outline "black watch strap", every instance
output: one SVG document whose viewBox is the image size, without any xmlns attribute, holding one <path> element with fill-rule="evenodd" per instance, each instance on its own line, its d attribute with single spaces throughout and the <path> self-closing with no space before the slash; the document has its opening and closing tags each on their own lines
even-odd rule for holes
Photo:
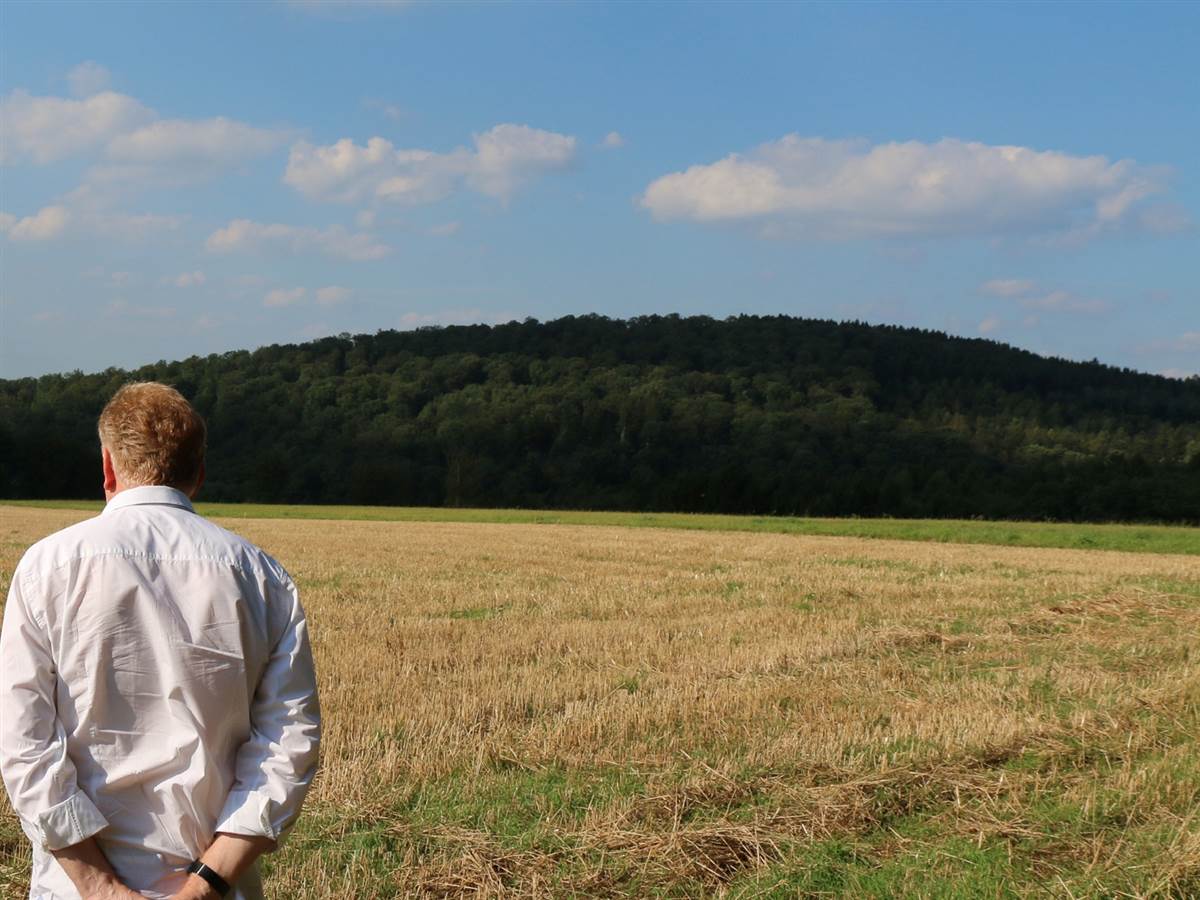
<svg viewBox="0 0 1200 900">
<path fill-rule="evenodd" d="M 188 874 L 195 874 L 204 880 L 222 897 L 226 896 L 231 889 L 229 884 L 215 871 L 199 860 L 195 860 L 187 869 Z"/>
</svg>

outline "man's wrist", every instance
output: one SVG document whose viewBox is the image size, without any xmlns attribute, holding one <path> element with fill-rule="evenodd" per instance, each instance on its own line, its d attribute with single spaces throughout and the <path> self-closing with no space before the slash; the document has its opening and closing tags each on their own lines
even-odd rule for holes
<svg viewBox="0 0 1200 900">
<path fill-rule="evenodd" d="M 89 900 L 121 900 L 125 898 L 138 896 L 120 881 L 94 837 L 90 837 L 79 843 L 50 851 L 76 888 L 80 896 Z"/>
<path fill-rule="evenodd" d="M 89 900 L 123 900 L 135 895 L 125 886 L 116 879 L 97 882 L 89 889 L 80 892 L 81 896 Z"/>
<path fill-rule="evenodd" d="M 187 869 L 188 873 L 197 876 L 208 884 L 218 896 L 223 897 L 231 891 L 231 884 L 215 869 L 208 865 L 200 859 L 196 859 Z"/>
<path fill-rule="evenodd" d="M 174 900 L 218 900 L 220 894 L 207 882 L 196 874 L 189 874 L 183 890 L 174 896 Z"/>
</svg>

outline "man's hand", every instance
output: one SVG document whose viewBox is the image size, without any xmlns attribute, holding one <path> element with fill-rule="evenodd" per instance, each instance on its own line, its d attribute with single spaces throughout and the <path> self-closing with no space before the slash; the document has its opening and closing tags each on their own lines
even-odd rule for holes
<svg viewBox="0 0 1200 900">
<path fill-rule="evenodd" d="M 143 895 L 132 890 L 117 882 L 102 888 L 80 895 L 86 900 L 145 900 Z"/>
<path fill-rule="evenodd" d="M 221 875 L 229 885 L 234 885 L 245 871 L 262 853 L 274 851 L 277 843 L 271 838 L 218 833 L 201 858 L 202 862 Z M 218 900 L 219 895 L 206 881 L 197 875 L 191 874 L 183 888 L 172 896 L 171 900 Z"/>
<path fill-rule="evenodd" d="M 218 900 L 219 895 L 208 883 L 198 876 L 194 875 L 189 875 L 185 886 L 178 892 L 172 895 L 170 900 Z"/>
<path fill-rule="evenodd" d="M 51 851 L 84 900 L 144 900 L 142 895 L 131 890 L 119 880 L 94 838 L 89 839 L 66 848 Z"/>
</svg>

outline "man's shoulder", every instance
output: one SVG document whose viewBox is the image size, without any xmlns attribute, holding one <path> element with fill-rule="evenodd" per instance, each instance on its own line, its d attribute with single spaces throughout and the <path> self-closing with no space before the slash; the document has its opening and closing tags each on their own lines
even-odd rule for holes
<svg viewBox="0 0 1200 900">
<path fill-rule="evenodd" d="M 232 561 L 236 560 L 241 566 L 283 581 L 290 581 L 290 577 L 279 562 L 269 553 L 248 539 L 201 516 L 193 513 L 189 523 L 203 539 L 205 545 L 221 551 Z"/>
<path fill-rule="evenodd" d="M 119 515 L 113 516 L 100 515 L 69 526 L 42 539 L 29 547 L 19 563 L 17 573 L 28 580 L 48 574 L 76 562 L 103 557 L 151 558 L 185 561 L 193 559 L 220 562 L 285 584 L 291 580 L 286 571 L 270 554 L 247 539 L 191 511 L 160 510 L 160 514 L 171 517 L 170 524 L 163 529 L 148 527 L 145 520 L 130 522 Z"/>
<path fill-rule="evenodd" d="M 15 572 L 26 577 L 57 568 L 84 553 L 91 547 L 95 545 L 101 523 L 101 516 L 94 516 L 50 534 L 31 545 L 24 553 Z"/>
</svg>

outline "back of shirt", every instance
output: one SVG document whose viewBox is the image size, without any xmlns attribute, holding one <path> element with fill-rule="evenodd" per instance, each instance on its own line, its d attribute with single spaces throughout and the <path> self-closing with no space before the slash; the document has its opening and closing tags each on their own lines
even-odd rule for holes
<svg viewBox="0 0 1200 900">
<path fill-rule="evenodd" d="M 15 572 L 0 643 L 0 759 L 9 793 L 35 848 L 34 897 L 75 898 L 77 894 L 48 851 L 94 834 L 117 872 L 130 887 L 152 897 L 170 895 L 186 877 L 182 870 L 204 851 L 216 830 L 277 838 L 293 823 L 316 765 L 319 723 L 314 674 L 303 612 L 289 575 L 265 552 L 195 514 L 183 494 L 168 487 L 139 487 L 120 492 L 100 516 L 53 535 L 31 548 Z M 254 873 L 231 896 L 247 898 L 259 895 Z"/>
</svg>

